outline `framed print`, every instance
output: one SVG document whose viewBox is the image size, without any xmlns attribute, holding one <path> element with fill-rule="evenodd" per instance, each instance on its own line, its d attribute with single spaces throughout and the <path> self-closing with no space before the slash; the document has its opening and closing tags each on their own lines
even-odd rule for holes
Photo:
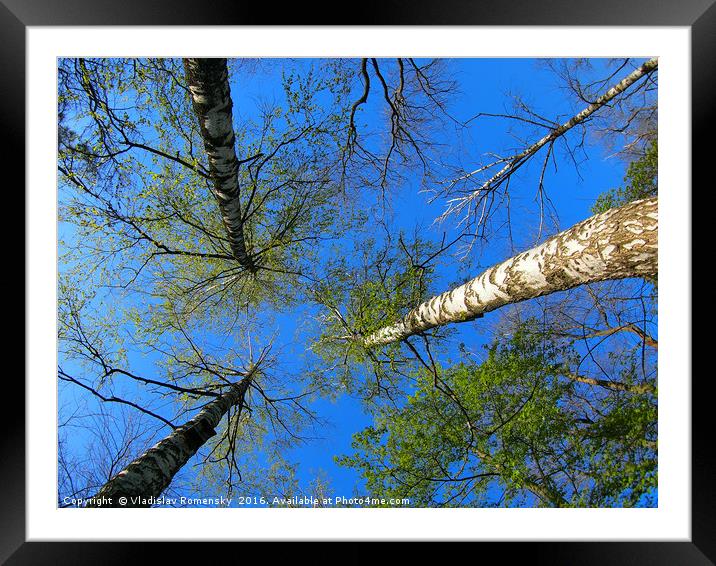
<svg viewBox="0 0 716 566">
<path fill-rule="evenodd" d="M 481 542 L 544 563 L 706 564 L 716 562 L 713 474 L 705 381 L 691 371 L 692 183 L 707 171 L 713 96 L 716 10 L 710 1 L 681 3 L 677 10 L 653 1 L 593 7 L 582 3 L 402 3 L 363 6 L 353 21 L 334 21 L 333 10 L 218 3 L 199 8 L 183 2 L 135 4 L 3 0 L 0 10 L 7 164 L 25 162 L 26 276 L 26 381 L 9 380 L 8 400 L 21 407 L 3 436 L 1 558 L 9 564 L 124 562 L 150 550 L 181 559 L 173 542 L 343 542 L 356 554 L 375 542 Z"/>
</svg>

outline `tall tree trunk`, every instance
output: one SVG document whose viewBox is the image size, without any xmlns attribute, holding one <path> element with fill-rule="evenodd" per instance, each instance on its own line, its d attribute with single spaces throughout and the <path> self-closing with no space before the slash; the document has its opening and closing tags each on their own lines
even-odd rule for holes
<svg viewBox="0 0 716 566">
<path fill-rule="evenodd" d="M 157 498 L 170 483 L 175 475 L 208 439 L 216 434 L 215 430 L 222 418 L 231 407 L 242 404 L 251 379 L 250 375 L 233 385 L 231 389 L 205 406 L 194 418 L 175 430 L 168 436 L 132 462 L 123 470 L 107 482 L 89 502 L 87 507 L 149 507 L 152 503 L 151 498 Z"/>
<path fill-rule="evenodd" d="M 218 202 L 223 223 L 227 232 L 233 256 L 244 267 L 253 273 L 256 272 L 256 265 L 247 250 L 244 231 L 244 218 L 242 214 L 238 179 L 239 163 L 235 151 L 235 139 L 232 117 L 232 103 L 228 78 L 228 71 L 226 59 L 184 59 L 184 63 L 188 87 L 191 94 L 194 111 L 198 119 L 204 144 L 208 157 L 210 174 L 213 184 L 213 192 Z"/>
<path fill-rule="evenodd" d="M 594 216 L 555 236 L 538 246 L 492 267 L 467 283 L 434 297 L 411 310 L 404 318 L 369 335 L 364 340 L 365 346 L 379 346 L 398 341 L 421 332 L 447 323 L 471 320 L 505 305 L 568 289 L 587 283 L 620 278 L 652 276 L 658 272 L 658 197 L 636 201 Z"/>
</svg>

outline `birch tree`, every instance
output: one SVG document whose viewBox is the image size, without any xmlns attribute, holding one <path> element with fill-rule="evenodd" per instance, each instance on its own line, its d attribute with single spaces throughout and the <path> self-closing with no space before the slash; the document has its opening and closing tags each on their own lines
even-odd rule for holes
<svg viewBox="0 0 716 566">
<path fill-rule="evenodd" d="M 558 296 L 548 294 L 539 299 L 504 305 L 497 321 L 481 321 L 479 327 L 461 334 L 457 364 L 454 360 L 456 343 L 446 347 L 450 334 L 418 332 L 386 347 L 367 351 L 379 384 L 391 381 L 384 373 L 403 374 L 414 387 L 411 394 L 396 403 L 391 397 L 374 404 L 374 424 L 353 436 L 353 453 L 340 457 L 340 463 L 358 471 L 366 483 L 366 495 L 388 494 L 392 497 L 409 497 L 417 506 L 619 506 L 654 505 L 657 496 L 656 379 L 655 299 L 651 277 L 636 274 L 633 279 L 586 283 Z M 631 198 L 647 197 L 656 207 L 656 145 L 640 160 L 629 165 L 624 188 L 607 191 L 596 201 L 594 212 L 614 211 Z M 480 328 L 495 336 L 486 356 L 469 346 L 468 337 Z"/>
<path fill-rule="evenodd" d="M 238 183 L 239 165 L 235 150 L 235 139 L 233 123 L 232 103 L 226 59 L 184 59 L 188 87 L 200 128 L 209 163 L 209 169 L 214 195 L 218 203 L 233 255 L 240 264 L 252 273 L 256 273 L 256 267 L 246 248 L 244 230 L 245 217 L 243 213 L 240 198 L 240 188 Z"/>
<path fill-rule="evenodd" d="M 351 220 L 341 209 L 339 199 L 340 146 L 344 143 L 345 116 L 348 104 L 340 71 L 317 74 L 287 73 L 282 86 L 289 92 L 282 104 L 271 102 L 251 108 L 244 123 L 198 104 L 198 117 L 181 60 L 81 60 L 60 61 L 62 116 L 64 120 L 58 165 L 62 182 L 69 186 L 62 193 L 60 212 L 64 221 L 73 225 L 79 236 L 65 247 L 69 262 L 99 253 L 103 259 L 92 265 L 92 271 L 115 287 L 183 298 L 187 311 L 199 316 L 209 307 L 216 311 L 232 306 L 231 296 L 242 295 L 253 300 L 288 302 L 303 278 L 316 271 L 312 243 L 333 239 Z M 220 65 L 218 80 L 215 72 L 213 93 L 227 106 L 231 101 L 225 65 Z M 219 145 L 205 137 L 205 111 L 213 124 L 221 116 L 222 134 L 232 138 Z M 315 97 L 325 97 L 331 102 L 317 106 Z M 199 72 L 187 74 L 191 80 L 206 77 Z M 216 190 L 222 191 L 217 211 Z"/>
<path fill-rule="evenodd" d="M 80 318 L 75 303 L 66 302 L 60 334 L 62 362 L 57 375 L 63 386 L 74 387 L 104 404 L 135 411 L 175 431 L 108 484 L 101 494 L 133 493 L 146 499 L 160 493 L 190 458 L 200 458 L 205 473 L 224 463 L 222 488 L 230 491 L 241 478 L 240 464 L 259 449 L 274 450 L 266 438 L 285 448 L 302 440 L 302 429 L 319 421 L 303 400 L 320 393 L 323 387 L 304 387 L 305 381 L 288 370 L 279 378 L 252 379 L 239 400 L 227 401 L 227 373 L 241 374 L 228 355 L 216 351 L 239 344 L 237 358 L 256 335 L 267 334 L 275 313 L 299 302 L 303 284 L 320 272 L 318 243 L 328 242 L 351 226 L 352 216 L 341 204 L 342 176 L 350 168 L 342 158 L 348 130 L 363 137 L 356 108 L 348 122 L 350 74 L 346 63 L 336 62 L 318 72 L 286 71 L 282 81 L 286 103 L 259 105 L 256 118 L 241 124 L 233 113 L 227 60 L 168 60 L 65 59 L 59 63 L 60 126 L 59 157 L 61 221 L 73 227 L 60 245 L 64 289 L 82 293 L 93 316 Z M 165 378 L 154 378 L 132 369 L 128 359 L 142 356 L 160 358 L 155 367 Z M 207 398 L 222 411 L 202 411 L 184 426 L 176 425 Z M 221 435 L 193 434 L 208 422 L 214 430 L 224 414 Z M 373 68 L 387 94 L 387 76 L 376 61 Z M 391 168 L 389 158 L 378 168 L 387 176 Z M 408 124 L 401 117 L 401 135 L 406 135 Z"/>
<path fill-rule="evenodd" d="M 226 392 L 219 395 L 202 409 L 195 417 L 180 427 L 176 428 L 171 434 L 137 458 L 104 485 L 89 501 L 88 507 L 150 507 L 171 482 L 176 474 L 216 432 L 216 428 L 230 408 L 237 407 L 240 415 L 246 393 L 250 383 L 252 371 L 250 371 L 242 380 L 232 385 Z"/>
<path fill-rule="evenodd" d="M 418 305 L 399 321 L 373 332 L 362 340 L 369 347 L 389 344 L 444 324 L 472 320 L 505 305 L 568 289 L 587 283 L 619 278 L 654 276 L 658 269 L 658 198 L 652 198 L 633 202 L 592 217 L 549 239 L 545 243 L 494 266 L 468 282 Z"/>
<path fill-rule="evenodd" d="M 173 335 L 166 329 L 146 343 L 141 337 L 161 332 L 156 328 L 134 329 L 135 343 L 124 342 L 119 350 L 134 350 L 146 357 L 162 355 L 153 368 L 163 373 L 162 377 L 150 377 L 142 370 L 133 370 L 123 353 L 112 350 L 114 326 L 102 324 L 97 314 L 99 310 L 86 299 L 78 300 L 71 289 L 63 288 L 60 328 L 61 359 L 73 368 L 58 367 L 58 380 L 88 392 L 103 405 L 115 405 L 159 424 L 159 431 L 169 428 L 171 433 L 110 478 L 89 504 L 99 506 L 152 506 L 189 460 L 196 461 L 207 474 L 210 470 L 220 479 L 218 489 L 230 496 L 242 476 L 242 468 L 257 452 L 266 451 L 264 458 L 271 462 L 272 443 L 285 447 L 301 441 L 306 430 L 310 430 L 320 422 L 313 411 L 304 403 L 304 399 L 314 393 L 286 370 L 281 380 L 270 374 L 275 362 L 267 346 L 254 358 L 250 335 L 239 336 L 239 343 L 249 341 L 248 351 L 243 354 L 233 348 L 214 348 L 211 343 L 200 345 L 196 332 L 177 317 Z M 182 425 L 175 424 L 190 414 L 195 415 Z M 245 355 L 249 358 L 246 363 L 240 362 Z M 118 497 L 128 498 L 123 504 Z M 271 437 L 265 431 L 273 429 Z"/>
<path fill-rule="evenodd" d="M 449 110 L 456 83 L 445 71 L 450 62 L 365 58 L 356 60 L 274 61 L 273 92 L 258 102 L 248 92 L 252 68 L 264 63 L 215 59 L 70 59 L 59 61 L 59 170 L 61 231 L 60 384 L 110 411 L 134 412 L 153 425 L 152 442 L 161 441 L 142 454 L 123 452 L 122 467 L 95 495 L 142 506 L 166 491 L 226 493 L 276 483 L 279 493 L 300 488 L 291 450 L 320 433 L 323 422 L 311 404 L 320 397 L 360 396 L 366 410 L 381 419 L 381 436 L 369 440 L 370 458 L 353 460 L 358 469 L 375 460 L 402 482 L 423 481 L 420 503 L 433 504 L 446 501 L 426 494 L 429 483 L 466 486 L 499 478 L 514 501 L 560 506 L 582 502 L 584 480 L 561 459 L 578 460 L 577 446 L 558 447 L 566 434 L 585 439 L 600 427 L 652 442 L 651 412 L 656 390 L 651 370 L 658 337 L 636 318 L 619 311 L 580 318 L 566 305 L 552 333 L 531 330 L 519 353 L 506 333 L 492 345 L 496 362 L 482 366 L 469 358 L 471 343 L 457 345 L 455 323 L 469 320 L 568 290 L 597 293 L 595 282 L 655 276 L 657 269 L 657 182 L 605 194 L 596 204 L 593 217 L 524 252 L 472 279 L 471 257 L 456 265 L 448 253 L 465 235 L 458 225 L 437 234 L 423 226 L 407 236 L 412 223 L 394 197 L 435 183 L 465 157 L 458 137 L 439 129 L 446 124 L 463 132 L 468 124 Z M 646 62 L 640 76 L 636 71 L 568 122 L 538 121 L 548 131 L 494 167 L 508 167 L 488 190 L 508 188 L 510 175 L 542 150 L 554 160 L 553 146 L 635 92 L 656 73 Z M 640 469 L 652 473 L 651 464 L 609 437 L 617 458 L 604 501 L 621 502 L 617 487 L 632 489 Z M 454 473 L 454 452 L 469 455 L 475 478 Z M 639 369 L 633 347 L 623 356 L 619 340 L 627 337 L 648 351 Z M 604 338 L 616 360 L 603 365 L 591 346 Z M 437 455 L 439 465 L 414 472 L 443 443 L 452 453 Z M 277 344 L 271 361 L 252 355 L 256 344 Z M 371 488 L 399 489 L 387 477 L 375 475 Z M 656 144 L 650 162 L 634 173 L 648 178 L 655 172 Z M 520 435 L 533 441 L 536 456 L 519 444 Z M 386 432 L 407 442 L 384 445 Z M 507 447 L 498 455 L 489 444 L 497 439 Z M 485 439 L 473 425 L 497 432 Z M 411 463 L 409 473 L 389 460 Z M 422 436 L 434 434 L 435 444 L 423 444 Z M 635 426 L 620 428 L 620 414 Z M 612 416 L 596 425 L 600 410 Z M 502 421 L 514 412 L 514 427 Z M 437 288 L 453 290 L 431 298 Z M 483 380 L 471 390 L 470 377 Z M 472 417 L 484 410 L 484 422 Z M 555 427 L 541 428 L 552 417 Z M 596 448 L 589 457 L 604 457 Z"/>
<path fill-rule="evenodd" d="M 539 183 L 540 193 L 543 188 L 545 170 L 553 150 L 554 143 L 578 125 L 583 124 L 603 108 L 608 108 L 610 103 L 630 88 L 656 71 L 659 63 L 657 58 L 652 58 L 642 64 L 598 97 L 586 107 L 565 122 L 560 124 L 531 113 L 525 121 L 534 124 L 549 128 L 549 132 L 517 153 L 497 159 L 472 171 L 467 171 L 445 183 L 445 187 L 437 192 L 448 196 L 448 207 L 439 219 L 444 220 L 451 216 L 458 216 L 460 224 L 470 224 L 474 215 L 478 225 L 485 222 L 491 208 L 489 203 L 498 189 L 508 186 L 510 178 L 543 148 L 547 147 Z M 469 183 L 473 184 L 477 178 L 477 187 L 467 190 L 467 195 L 459 195 L 458 188 Z M 584 99 L 585 93 L 580 90 L 578 94 Z M 623 128 L 627 128 L 632 116 Z M 486 115 L 480 112 L 476 117 Z"/>
<path fill-rule="evenodd" d="M 133 460 L 135 455 L 142 452 L 152 445 L 151 433 L 153 429 L 149 420 L 129 406 L 114 411 L 108 404 L 98 403 L 95 411 L 86 411 L 75 402 L 68 401 L 60 408 L 58 416 L 58 507 L 62 508 L 75 506 L 77 501 L 85 500 L 92 496 L 109 480 Z M 88 450 L 83 454 L 77 454 L 70 446 L 78 436 L 87 434 L 90 438 Z"/>
<path fill-rule="evenodd" d="M 621 366 L 618 379 L 607 384 L 593 380 L 578 380 L 566 367 L 580 356 L 565 342 L 541 330 L 542 322 L 530 317 L 486 347 L 485 356 L 463 356 L 460 362 L 446 367 L 426 356 L 422 367 L 415 370 L 417 389 L 402 405 L 383 404 L 377 411 L 374 424 L 354 435 L 351 453 L 339 458 L 342 465 L 356 469 L 366 482 L 367 496 L 410 498 L 414 505 L 436 507 L 527 506 L 533 507 L 630 506 L 654 500 L 657 483 L 656 422 L 656 392 L 652 375 L 643 383 L 630 363 Z"/>
<path fill-rule="evenodd" d="M 658 67 L 634 84 L 623 94 L 615 98 L 588 119 L 581 127 L 586 136 L 601 142 L 608 155 L 630 161 L 643 157 L 645 148 L 656 141 L 658 121 L 658 102 L 656 96 L 658 88 Z M 590 104 L 605 92 L 608 87 L 612 86 L 614 78 L 619 76 L 633 64 L 632 58 L 614 59 L 610 61 L 610 69 L 614 70 L 608 75 L 585 80 L 584 71 L 592 68 L 592 60 L 579 58 L 571 60 L 546 60 L 546 65 L 560 78 L 566 89 L 580 101 Z"/>
</svg>

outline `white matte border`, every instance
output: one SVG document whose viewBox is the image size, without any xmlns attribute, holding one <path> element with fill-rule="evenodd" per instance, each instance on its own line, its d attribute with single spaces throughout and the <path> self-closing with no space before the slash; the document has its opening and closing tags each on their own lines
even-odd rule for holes
<svg viewBox="0 0 716 566">
<path fill-rule="evenodd" d="M 27 540 L 347 540 L 691 540 L 690 319 L 691 266 L 690 221 L 691 192 L 690 27 L 390 27 L 27 27 L 27 202 L 27 348 L 26 352 Z M 89 509 L 56 509 L 56 248 L 56 119 L 56 57 L 75 56 L 232 56 L 291 57 L 314 56 L 515 57 L 576 57 L 659 56 L 659 178 L 660 186 L 659 311 L 659 507 L 655 509 Z"/>
</svg>

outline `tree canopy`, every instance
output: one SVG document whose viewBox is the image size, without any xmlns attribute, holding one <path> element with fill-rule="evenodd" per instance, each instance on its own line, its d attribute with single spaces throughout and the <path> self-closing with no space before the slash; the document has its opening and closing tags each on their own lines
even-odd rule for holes
<svg viewBox="0 0 716 566">
<path fill-rule="evenodd" d="M 294 496 L 397 498 L 415 506 L 653 506 L 657 502 L 656 260 L 657 216 L 656 59 L 519 61 L 390 59 L 77 59 L 58 60 L 59 284 L 59 506 L 76 505 L 95 494 L 122 493 L 121 481 L 148 496 L 227 497 L 236 506 L 238 493 L 257 506 L 290 506 Z M 434 322 L 410 326 L 423 306 L 434 309 L 438 297 L 450 297 Z M 489 307 L 462 313 L 451 301 L 457 296 Z M 499 64 L 507 77 L 484 78 Z M 504 94 L 510 81 L 524 92 Z M 402 320 L 411 332 L 391 331 Z"/>
</svg>

